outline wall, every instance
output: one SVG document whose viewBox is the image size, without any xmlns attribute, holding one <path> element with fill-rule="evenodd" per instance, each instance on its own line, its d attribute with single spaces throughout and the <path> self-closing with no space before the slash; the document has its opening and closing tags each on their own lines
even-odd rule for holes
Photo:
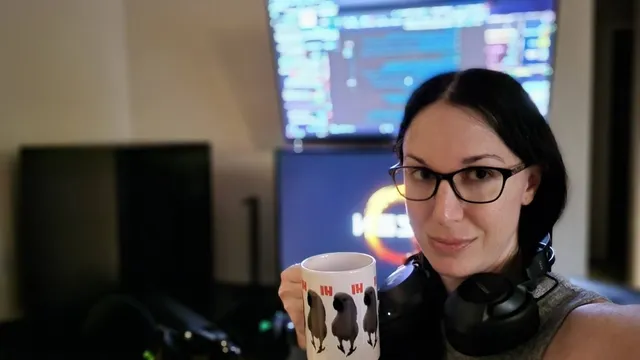
<svg viewBox="0 0 640 360">
<path fill-rule="evenodd" d="M 593 85 L 593 54 L 595 9 L 594 0 L 560 0 L 556 67 L 550 118 L 550 124 L 558 140 L 568 172 L 570 181 L 569 202 L 566 211 L 554 231 L 554 245 L 558 259 L 554 270 L 569 276 L 583 276 L 587 275 L 588 237 L 589 200 L 591 182 L 590 177 L 591 167 L 590 163 Z"/>
<path fill-rule="evenodd" d="M 20 144 L 38 142 L 85 142 L 127 138 L 130 132 L 124 13 L 121 1 L 81 0 L 40 0 L 24 1 L 17 0 L 0 2 L 0 105 L 0 320 L 16 316 L 19 308 L 16 302 L 16 278 L 13 254 L 12 170 L 17 148 Z"/>
<path fill-rule="evenodd" d="M 215 184 L 216 271 L 220 280 L 243 282 L 248 280 L 247 222 L 241 199 L 254 193 L 263 199 L 262 224 L 262 253 L 266 260 L 261 266 L 263 283 L 277 282 L 274 260 L 272 149 L 281 142 L 271 53 L 269 49 L 265 10 L 261 0 L 214 1 L 208 0 L 175 1 L 171 0 L 56 0 L 55 6 L 48 0 L 4 1 L 0 8 L 0 46 L 4 46 L 0 60 L 0 102 L 16 99 L 8 104 L 0 103 L 0 146 L 4 159 L 12 159 L 18 144 L 32 141 L 163 140 L 205 139 L 214 142 Z M 559 259 L 557 270 L 568 275 L 586 274 L 587 215 L 589 190 L 592 65 L 594 8 L 591 0 L 561 0 L 556 79 L 550 120 L 559 140 L 572 180 L 569 208 L 554 233 Z M 0 319 L 17 315 L 20 309 L 15 302 L 15 278 L 12 253 L 10 202 L 3 197 L 11 191 L 11 174 L 5 164 L 0 173 L 0 192 L 3 200 L 0 212 Z"/>
</svg>

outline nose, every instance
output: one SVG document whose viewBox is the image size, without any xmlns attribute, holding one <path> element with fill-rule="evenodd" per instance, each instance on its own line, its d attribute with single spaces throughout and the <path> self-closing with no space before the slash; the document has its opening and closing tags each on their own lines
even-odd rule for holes
<svg viewBox="0 0 640 360">
<path fill-rule="evenodd" d="M 438 222 L 443 224 L 455 221 L 460 221 L 463 217 L 463 210 L 461 202 L 453 190 L 450 184 L 446 181 L 442 181 L 434 198 L 434 206 L 432 215 Z"/>
</svg>

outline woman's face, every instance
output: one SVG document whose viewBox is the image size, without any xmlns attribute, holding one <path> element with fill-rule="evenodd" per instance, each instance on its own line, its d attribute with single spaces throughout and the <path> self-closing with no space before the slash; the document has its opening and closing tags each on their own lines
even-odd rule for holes
<svg viewBox="0 0 640 360">
<path fill-rule="evenodd" d="M 455 278 L 465 278 L 477 272 L 497 271 L 508 261 L 517 250 L 517 229 L 521 206 L 529 204 L 532 200 L 539 183 L 539 175 L 536 168 L 532 167 L 517 173 L 507 180 L 501 196 L 494 202 L 483 204 L 468 203 L 458 198 L 447 181 L 441 182 L 435 196 L 425 201 L 407 201 L 406 206 L 413 230 L 422 250 L 435 270 L 444 277 Z M 437 173 L 448 173 L 471 166 L 485 166 L 510 169 L 522 164 L 521 160 L 514 154 L 482 119 L 479 115 L 470 110 L 452 106 L 444 102 L 438 102 L 426 108 L 415 117 L 406 134 L 403 145 L 403 165 L 425 167 Z M 482 173 L 472 172 L 463 177 L 471 184 L 488 176 Z M 407 193 L 422 180 L 421 175 L 414 177 L 406 176 Z"/>
</svg>

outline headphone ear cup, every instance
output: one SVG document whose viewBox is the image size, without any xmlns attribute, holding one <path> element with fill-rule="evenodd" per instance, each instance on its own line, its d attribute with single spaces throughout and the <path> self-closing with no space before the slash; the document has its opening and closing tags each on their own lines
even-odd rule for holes
<svg viewBox="0 0 640 360">
<path fill-rule="evenodd" d="M 471 276 L 461 284 L 447 299 L 445 303 L 443 320 L 446 337 L 451 346 L 459 352 L 469 356 L 485 356 L 498 354 L 512 349 L 525 342 L 537 333 L 540 321 L 537 303 L 525 287 L 515 285 L 507 278 L 498 274 L 482 273 Z"/>
<path fill-rule="evenodd" d="M 424 339 L 436 339 L 429 349 L 430 357 L 441 358 L 445 355 L 444 343 L 440 341 L 442 338 L 441 313 L 446 294 L 446 289 L 436 273 L 429 267 L 422 266 L 419 261 L 414 259 L 399 267 L 381 283 L 377 295 L 378 306 L 380 339 L 395 346 L 381 346 L 381 358 L 401 359 L 412 359 L 422 352 Z M 423 257 L 421 253 L 413 256 L 415 258 Z M 371 302 L 375 305 L 376 298 Z"/>
</svg>

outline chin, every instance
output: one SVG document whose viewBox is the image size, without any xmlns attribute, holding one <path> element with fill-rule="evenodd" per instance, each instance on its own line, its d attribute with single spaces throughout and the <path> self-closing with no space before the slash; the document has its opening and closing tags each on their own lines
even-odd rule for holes
<svg viewBox="0 0 640 360">
<path fill-rule="evenodd" d="M 430 264 L 441 277 L 456 278 L 462 279 L 470 276 L 477 272 L 472 264 L 464 264 L 464 262 L 459 259 L 449 258 L 441 258 L 436 256 L 429 260 Z"/>
<path fill-rule="evenodd" d="M 431 265 L 440 276 L 452 278 L 466 278 L 478 272 L 481 264 L 476 263 L 474 260 L 480 256 L 471 251 L 466 252 L 466 254 L 458 254 L 462 256 L 446 256 L 438 253 L 432 250 L 427 247 L 423 247 L 425 255 Z"/>
</svg>

